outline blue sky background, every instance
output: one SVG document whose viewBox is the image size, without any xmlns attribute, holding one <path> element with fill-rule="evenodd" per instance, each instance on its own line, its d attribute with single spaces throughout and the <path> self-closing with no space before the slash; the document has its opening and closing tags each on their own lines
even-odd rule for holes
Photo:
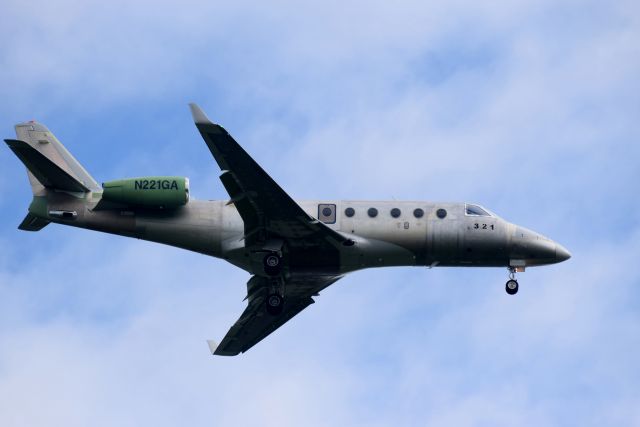
<svg viewBox="0 0 640 427">
<path fill-rule="evenodd" d="M 35 234 L 17 231 L 31 197 L 24 168 L 7 148 L 0 155 L 0 426 L 128 426 L 327 425 L 426 425 L 487 426 L 640 425 L 640 273 L 635 269 L 640 255 L 639 149 L 640 85 L 640 8 L 635 1 L 407 2 L 183 2 L 176 4 L 152 2 L 4 1 L 0 4 L 0 125 L 6 138 L 14 137 L 13 123 L 36 118 L 47 125 L 98 181 L 141 175 L 172 174 L 190 176 L 195 198 L 227 198 L 213 160 L 192 123 L 186 103 L 195 101 L 227 128 L 294 198 L 413 199 L 479 202 L 509 220 L 550 236 L 573 252 L 571 261 L 519 274 L 521 289 L 515 298 L 504 294 L 504 269 L 382 269 L 354 273 L 322 293 L 316 303 L 244 356 L 212 359 L 204 340 L 221 338 L 243 310 L 247 274 L 219 260 L 155 244 L 52 225 Z"/>
</svg>

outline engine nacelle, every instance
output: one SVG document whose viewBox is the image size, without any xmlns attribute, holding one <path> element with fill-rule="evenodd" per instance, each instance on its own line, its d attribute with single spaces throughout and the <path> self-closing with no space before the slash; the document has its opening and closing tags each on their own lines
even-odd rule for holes
<svg viewBox="0 0 640 427">
<path fill-rule="evenodd" d="M 103 191 L 102 198 L 107 201 L 140 207 L 153 208 L 174 208 L 185 205 L 189 199 L 189 179 L 185 177 L 163 176 L 156 177 L 146 177 L 123 179 L 102 183 Z"/>
</svg>

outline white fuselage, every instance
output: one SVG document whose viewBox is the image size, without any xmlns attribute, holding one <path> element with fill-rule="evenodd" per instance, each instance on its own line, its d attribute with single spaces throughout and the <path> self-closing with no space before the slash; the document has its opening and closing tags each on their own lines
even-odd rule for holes
<svg viewBox="0 0 640 427">
<path fill-rule="evenodd" d="M 447 203 L 395 201 L 298 201 L 299 205 L 312 217 L 323 219 L 322 206 L 330 206 L 334 211 L 325 222 L 327 226 L 351 238 L 356 245 L 343 248 L 340 254 L 340 272 L 344 273 L 364 268 L 390 266 L 529 266 L 557 262 L 556 244 L 543 236 L 512 224 L 492 214 L 481 216 L 465 214 L 466 203 Z M 192 201 L 188 205 L 168 215 L 137 213 L 135 218 L 137 237 L 193 250 L 224 259 L 248 271 L 252 269 L 245 253 L 243 222 L 234 205 L 221 201 Z M 446 216 L 439 218 L 438 210 L 446 210 Z M 353 208 L 353 215 L 348 217 L 345 211 Z M 373 208 L 378 215 L 370 216 L 368 211 Z"/>
<path fill-rule="evenodd" d="M 563 260 L 567 250 L 539 234 L 510 223 L 484 209 L 482 215 L 468 214 L 470 205 L 463 203 L 442 203 L 419 201 L 344 201 L 298 201 L 305 212 L 353 241 L 354 245 L 341 247 L 335 258 L 326 260 L 335 273 L 341 274 L 365 268 L 389 266 L 489 266 L 522 267 L 549 264 Z M 233 204 L 223 201 L 208 201 L 192 200 L 184 206 L 175 209 L 159 210 L 96 210 L 98 199 L 77 199 L 61 193 L 47 197 L 47 211 L 72 211 L 78 214 L 72 218 L 47 217 L 53 222 L 138 238 L 170 245 L 224 259 L 252 273 L 258 268 L 245 247 L 243 221 Z M 313 256 L 323 256 L 317 252 Z"/>
</svg>

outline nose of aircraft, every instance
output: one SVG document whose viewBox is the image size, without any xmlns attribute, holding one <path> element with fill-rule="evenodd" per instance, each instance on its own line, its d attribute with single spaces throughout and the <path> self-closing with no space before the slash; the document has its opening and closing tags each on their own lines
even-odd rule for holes
<svg viewBox="0 0 640 427">
<path fill-rule="evenodd" d="M 561 245 L 547 238 L 540 234 L 522 227 L 516 226 L 510 254 L 512 260 L 520 260 L 524 261 L 526 265 L 542 265 L 562 262 L 568 260 L 571 256 L 568 250 Z"/>
<path fill-rule="evenodd" d="M 540 235 L 537 235 L 537 239 L 529 243 L 529 249 L 534 258 L 545 263 L 559 263 L 568 260 L 571 256 L 568 250 L 561 245 Z"/>
<path fill-rule="evenodd" d="M 567 260 L 572 257 L 571 256 L 570 252 L 564 247 L 556 242 L 556 262 L 562 262 Z"/>
</svg>

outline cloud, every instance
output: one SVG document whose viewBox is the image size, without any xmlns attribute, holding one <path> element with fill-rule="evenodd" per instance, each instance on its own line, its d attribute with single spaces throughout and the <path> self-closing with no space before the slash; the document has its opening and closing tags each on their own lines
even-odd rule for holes
<svg viewBox="0 0 640 427">
<path fill-rule="evenodd" d="M 235 358 L 211 358 L 203 339 L 221 336 L 241 311 L 245 274 L 205 257 L 149 244 L 81 233 L 62 249 L 80 257 L 80 263 L 102 252 L 104 262 L 70 276 L 57 257 L 39 262 L 40 270 L 26 269 L 1 277 L 3 328 L 0 337 L 0 389 L 3 425 L 31 425 L 42 422 L 107 425 L 115 423 L 170 425 L 177 423 L 239 425 L 354 424 L 386 425 L 394 421 L 409 425 L 449 423 L 457 425 L 532 425 L 560 423 L 569 407 L 573 419 L 583 424 L 612 416 L 609 412 L 623 401 L 633 402 L 633 391 L 638 379 L 633 369 L 640 342 L 632 338 L 639 322 L 633 311 L 620 310 L 635 293 L 638 275 L 621 272 L 611 278 L 594 266 L 619 259 L 602 259 L 600 250 L 582 254 L 570 269 L 531 270 L 521 277 L 522 290 L 517 299 L 506 296 L 494 273 L 404 270 L 396 269 L 357 273 L 327 290 L 312 307 L 245 355 Z M 637 234 L 619 246 L 630 257 L 637 252 Z M 81 301 L 60 303 L 50 290 Z M 113 303 L 132 298 L 128 307 L 113 312 Z M 619 409 L 637 419 L 636 406 L 624 406 Z M 79 254 L 77 242 L 90 240 Z M 97 320 L 92 316 L 101 312 L 113 313 Z M 612 397 L 595 398 L 608 389 Z M 92 274 L 110 279 L 91 280 Z"/>
</svg>

